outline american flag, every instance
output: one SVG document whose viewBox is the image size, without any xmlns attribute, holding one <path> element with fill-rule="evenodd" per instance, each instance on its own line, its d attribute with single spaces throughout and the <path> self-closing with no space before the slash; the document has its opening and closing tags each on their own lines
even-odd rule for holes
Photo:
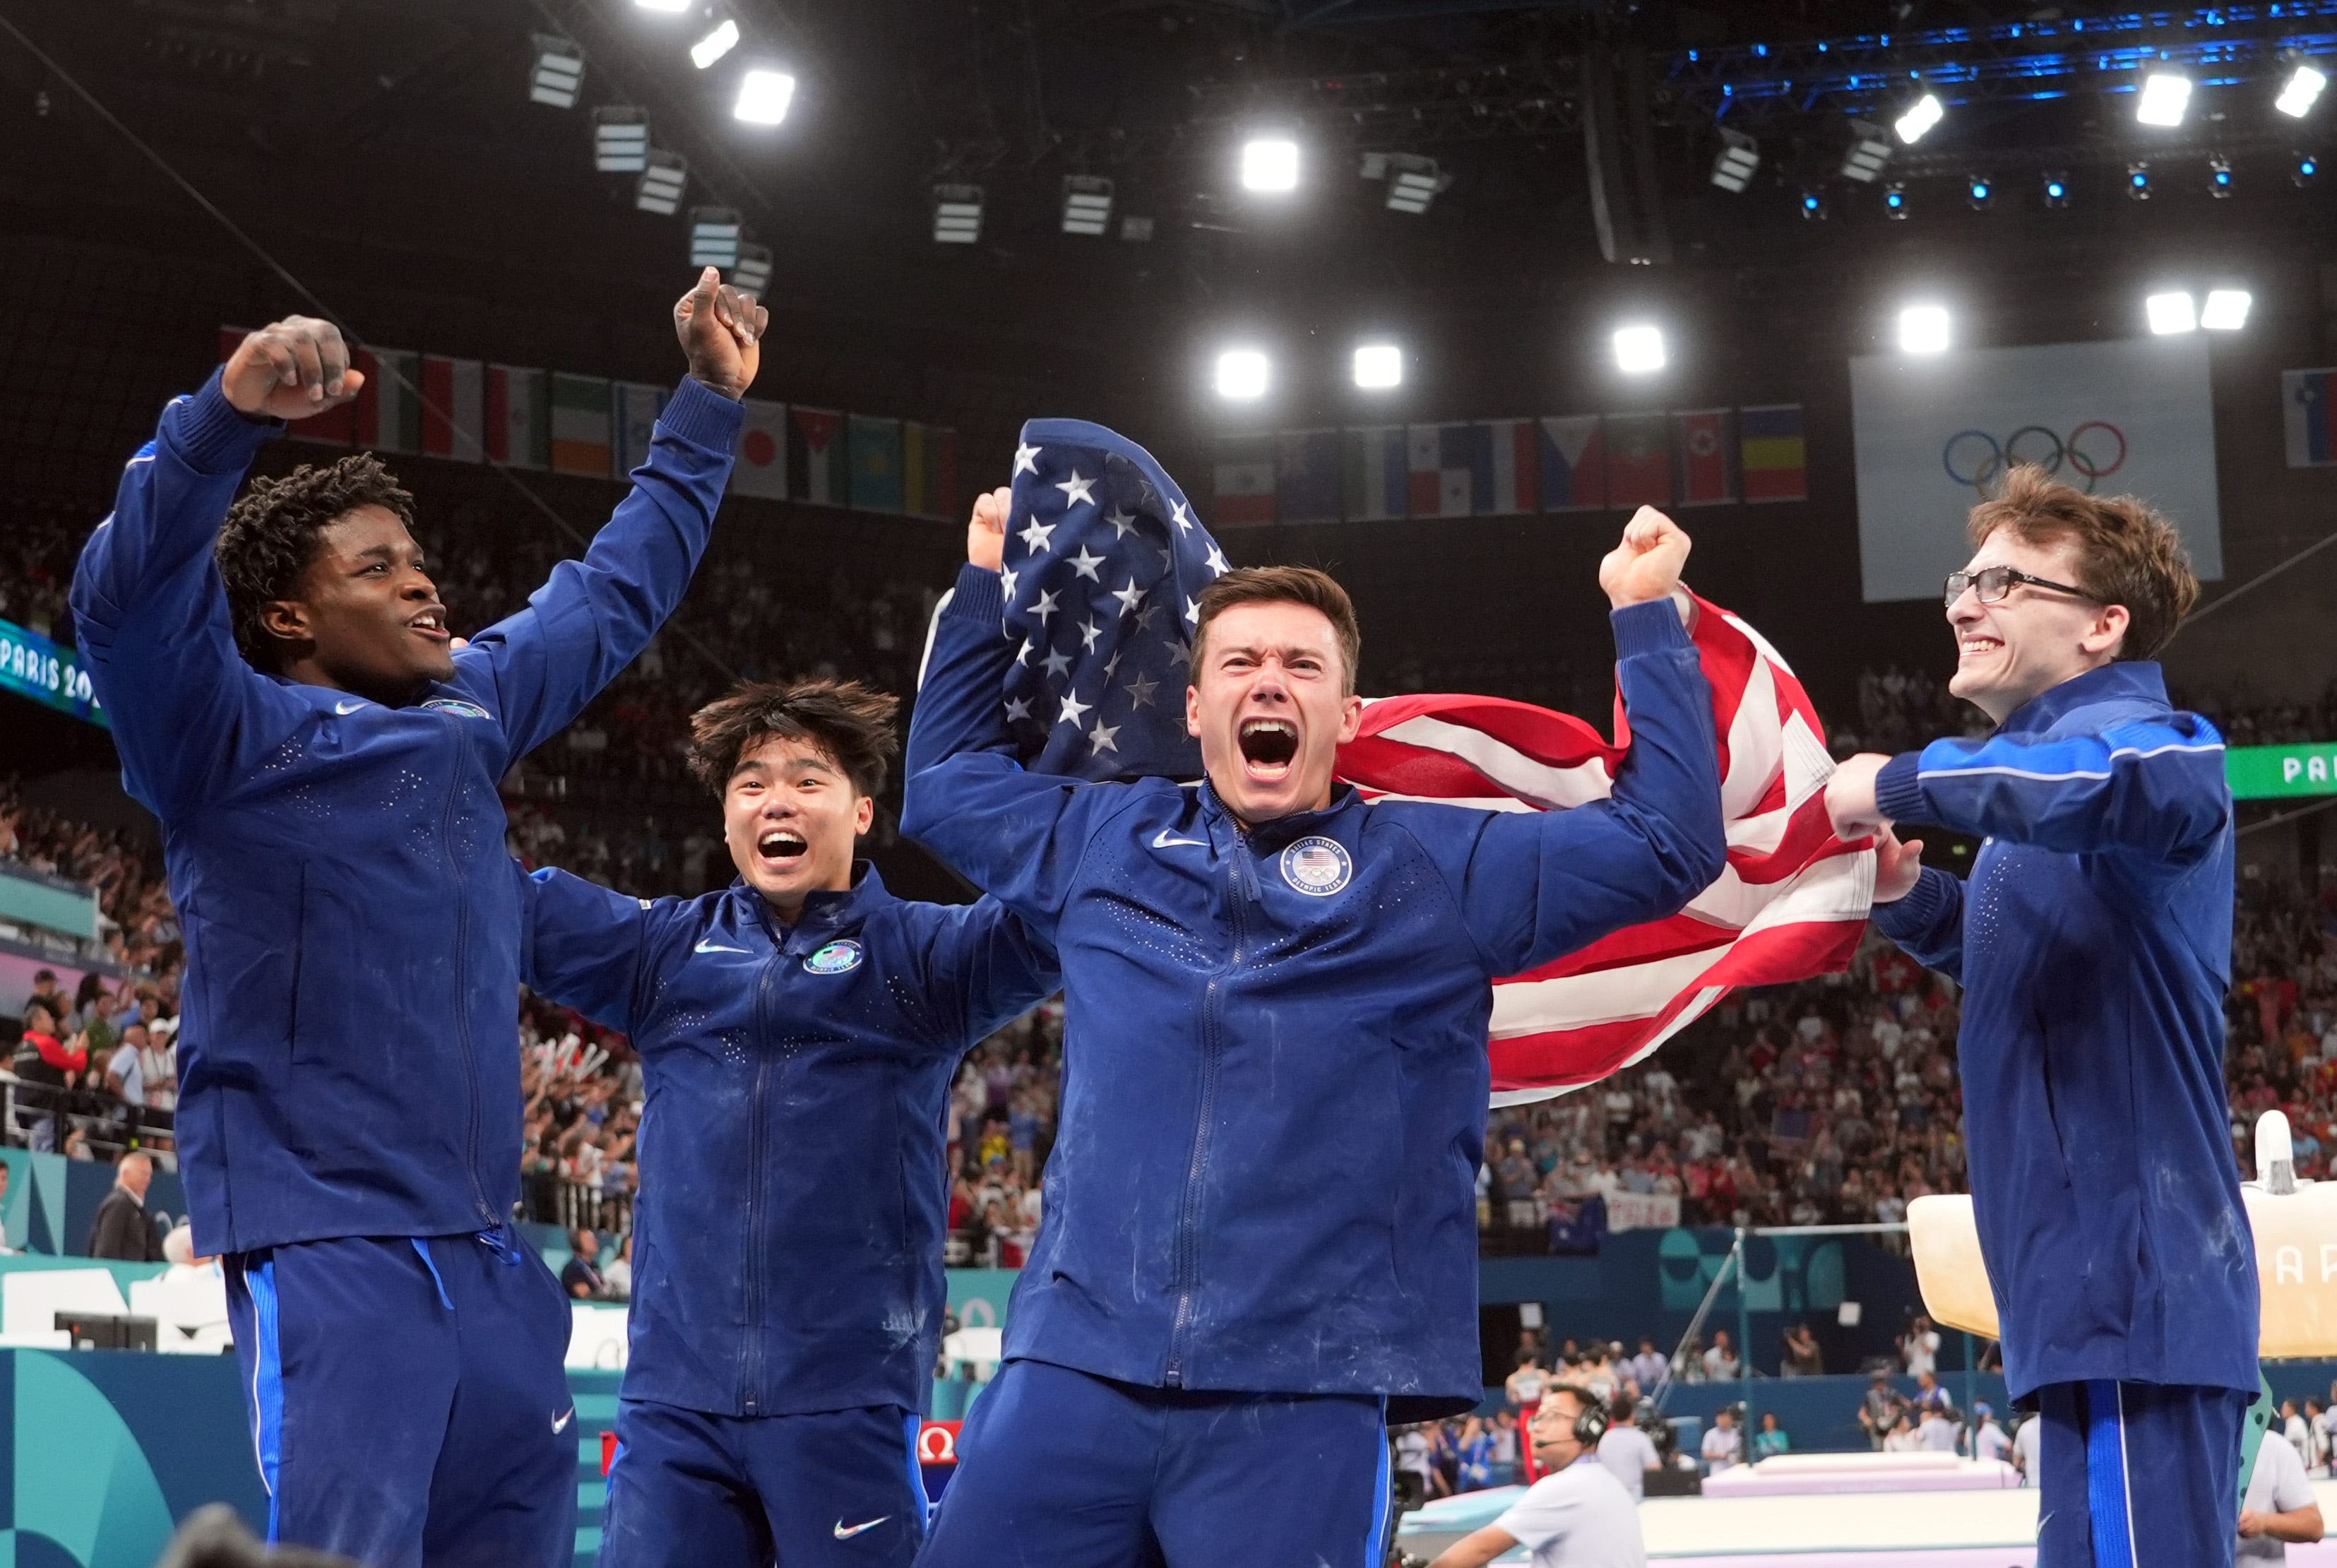
<svg viewBox="0 0 2337 1568">
<path fill-rule="evenodd" d="M 1845 968 L 1855 950 L 1873 897 L 1873 853 L 1832 835 L 1822 790 L 1832 766 L 1815 709 L 1778 652 L 1736 616 L 1697 598 L 1692 634 L 1715 697 L 1729 867 L 1678 916 L 1621 931 L 1540 970 L 1496 981 L 1491 1045 L 1495 1103 L 1540 1099 L 1592 1083 L 1639 1060 L 1740 985 L 1783 983 Z M 1198 745 L 1184 733 L 1183 703 L 1198 593 L 1229 565 L 1182 491 L 1146 451 L 1111 431 L 1080 420 L 1037 420 L 1025 425 L 1015 459 L 1004 563 L 1004 631 L 1019 648 L 1002 698 L 1025 767 L 1089 779 L 1199 776 Z M 1338 774 L 1372 798 L 1425 799 L 1490 810 L 1564 809 L 1606 797 L 1629 738 L 1618 696 L 1614 743 L 1584 720 L 1509 700 L 1460 695 L 1413 695 L 1369 701 L 1358 739 L 1340 751 Z"/>
</svg>

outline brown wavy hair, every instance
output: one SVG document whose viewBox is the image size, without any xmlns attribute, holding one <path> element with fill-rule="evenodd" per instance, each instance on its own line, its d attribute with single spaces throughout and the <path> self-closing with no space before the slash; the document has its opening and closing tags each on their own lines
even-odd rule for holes
<svg viewBox="0 0 2337 1568">
<path fill-rule="evenodd" d="M 2077 546 L 2077 585 L 2099 603 L 2125 606 L 2131 619 L 2117 657 L 2121 660 L 2147 660 L 2163 649 L 2198 601 L 2201 590 L 2174 524 L 2137 496 L 2094 496 L 2056 481 L 2036 464 L 2011 467 L 1997 495 L 1971 510 L 1967 531 L 1975 549 L 1998 530 L 2008 529 L 2024 543 L 2042 546 L 2068 541 Z"/>
<path fill-rule="evenodd" d="M 1206 634 L 1212 621 L 1226 610 L 1241 603 L 1291 603 L 1315 609 L 1331 622 L 1341 651 L 1345 694 L 1354 693 L 1360 653 L 1360 627 L 1350 596 L 1337 582 L 1324 572 L 1311 567 L 1282 565 L 1231 569 L 1217 577 L 1198 595 L 1190 677 L 1198 681 Z"/>
</svg>

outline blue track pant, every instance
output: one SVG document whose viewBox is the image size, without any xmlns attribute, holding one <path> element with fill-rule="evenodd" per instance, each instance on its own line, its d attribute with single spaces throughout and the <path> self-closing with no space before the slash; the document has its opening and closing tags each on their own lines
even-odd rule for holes
<svg viewBox="0 0 2337 1568">
<path fill-rule="evenodd" d="M 2242 1421 L 2252 1396 L 2232 1389 L 2089 1380 L 2040 1387 L 2039 1568 L 2230 1568 L 2235 1558 Z"/>
<path fill-rule="evenodd" d="M 570 1568 L 574 1552 L 578 1438 L 563 1367 L 572 1317 L 564 1293 L 533 1250 L 499 1232 L 425 1239 L 341 1239 L 283 1246 L 225 1259 L 231 1318 L 259 1469 L 270 1498 L 270 1540 L 330 1550 L 375 1568 Z"/>
</svg>

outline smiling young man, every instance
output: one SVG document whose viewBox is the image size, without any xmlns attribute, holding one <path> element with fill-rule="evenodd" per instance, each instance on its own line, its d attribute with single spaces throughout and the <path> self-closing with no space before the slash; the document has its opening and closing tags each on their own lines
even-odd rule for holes
<svg viewBox="0 0 2337 1568">
<path fill-rule="evenodd" d="M 2137 499 L 2089 496 L 2023 466 L 1970 520 L 1974 554 L 1944 593 L 1960 654 L 1951 689 L 1997 722 L 1985 740 L 1944 740 L 1897 758 L 1853 757 L 1829 780 L 1828 807 L 1843 837 L 1880 831 L 1874 921 L 1912 956 L 1965 985 L 1959 1052 L 1975 1212 L 2000 1314 L 2009 1395 L 2041 1402 L 2040 1568 L 2232 1563 L 2242 1417 L 2256 1387 L 2257 1269 L 2232 1154 L 2223 1071 L 2223 995 L 2228 982 L 2234 902 L 2233 813 L 2220 737 L 2204 719 L 2171 709 L 2154 654 L 2173 634 L 2199 592 L 2173 526 Z M 1898 841 L 1891 823 L 1928 822 L 1983 838 L 1968 882 L 1920 864 L 1921 840 Z"/>
<path fill-rule="evenodd" d="M 516 1020 L 520 926 L 496 783 L 513 762 L 563 727 L 653 636 L 689 583 L 722 495 L 766 314 L 708 270 L 673 312 L 689 373 L 664 410 L 631 490 L 581 562 L 563 562 L 525 607 L 457 649 L 409 526 L 412 500 L 369 455 L 238 488 L 259 446 L 296 419 L 356 397 L 363 379 L 331 323 L 296 316 L 248 336 L 200 393 L 173 402 L 122 479 L 116 508 L 86 544 L 71 592 L 80 645 L 112 722 L 128 789 L 162 819 L 168 880 L 187 945 L 178 1132 L 197 1250 L 223 1256 L 272 1539 L 330 1549 L 372 1567 L 563 1564 L 572 1559 L 576 1437 L 565 1387 L 567 1298 L 508 1226 L 518 1191 L 522 1101 Z"/>
<path fill-rule="evenodd" d="M 1718 875 L 1726 859 L 1709 691 L 1673 600 L 1689 541 L 1668 519 L 1643 511 L 1601 566 L 1634 742 L 1609 801 L 1547 813 L 1499 813 L 1421 803 L 1368 803 L 1333 779 L 1337 745 L 1356 733 L 1358 628 L 1347 594 L 1325 573 L 1292 566 L 1227 571 L 1197 599 L 1186 714 L 1207 774 L 1203 782 L 1082 783 L 1020 767 L 1000 697 L 1016 650 L 1001 633 L 1002 535 L 1011 499 L 1001 491 L 976 506 L 966 567 L 936 628 L 912 731 L 904 827 L 1058 947 L 1066 985 L 1065 1079 L 1058 1139 L 1045 1174 L 1045 1219 L 1007 1314 L 1006 1363 L 973 1412 L 922 1568 L 1108 1568 L 1158 1557 L 1170 1566 L 1377 1563 L 1387 1517 L 1386 1424 L 1458 1413 L 1477 1404 L 1475 1181 L 1488 1112 L 1491 980 L 1543 964 L 1619 927 L 1676 912 Z"/>
<path fill-rule="evenodd" d="M 601 1559 L 603 1568 L 762 1568 L 768 1564 L 907 1564 L 924 1536 L 926 1512 L 914 1446 L 945 1301 L 942 1259 L 949 1183 L 944 1142 L 949 1091 L 966 1049 L 1056 989 L 1054 961 L 995 900 L 946 906 L 895 899 L 854 848 L 869 828 L 895 740 L 893 698 L 846 681 L 746 684 L 694 715 L 690 768 L 722 800 L 724 836 L 739 878 L 728 890 L 691 899 L 636 900 L 552 869 L 525 878 L 528 984 L 632 1039 L 647 1085 L 629 1355 Z"/>
</svg>

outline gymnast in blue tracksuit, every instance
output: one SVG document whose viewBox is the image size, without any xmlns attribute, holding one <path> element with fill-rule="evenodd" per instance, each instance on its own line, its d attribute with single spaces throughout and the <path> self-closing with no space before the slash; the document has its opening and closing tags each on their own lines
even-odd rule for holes
<svg viewBox="0 0 2337 1568">
<path fill-rule="evenodd" d="M 601 1558 L 602 1568 L 752 1568 L 907 1564 L 924 1535 L 925 1503 L 914 1446 L 944 1315 L 946 1102 L 958 1063 L 970 1046 L 1056 989 L 1054 960 L 995 899 L 958 906 L 902 901 L 854 854 L 895 748 L 894 698 L 845 681 L 744 685 L 695 715 L 691 768 L 722 799 L 725 837 L 740 877 L 728 890 L 692 899 L 637 900 L 553 869 L 522 879 L 528 930 L 522 971 L 530 986 L 631 1037 L 646 1083 L 631 1331 Z"/>
<path fill-rule="evenodd" d="M 1015 761 L 1001 691 L 1017 648 L 1001 635 L 1002 492 L 977 508 L 966 566 L 937 625 L 912 729 L 904 828 L 1056 945 L 1067 988 L 1063 1097 L 1040 1235 L 1009 1305 L 1004 1367 L 971 1413 L 921 1568 L 1115 1568 L 1127 1563 L 1377 1566 L 1385 1553 L 1387 1424 L 1460 1412 L 1480 1401 L 1474 1185 L 1488 1110 L 1491 985 L 1626 926 L 1674 913 L 1721 873 L 1725 853 L 1710 691 L 1670 600 L 1687 541 L 1667 520 L 1643 512 L 1603 569 L 1633 741 L 1610 800 L 1543 814 L 1365 800 L 1331 780 L 1336 744 L 1355 730 L 1355 620 L 1345 593 L 1324 573 L 1292 567 L 1228 573 L 1188 608 L 1194 682 L 1186 701 L 1208 778 L 1198 785 L 1085 782 L 1027 771 Z M 1137 505 L 1171 488 L 1141 449 L 1091 426 L 1053 422 L 1045 463 L 1112 477 L 1111 503 Z M 1074 504 L 1043 465 L 1011 505 L 1040 524 Z"/>
<path fill-rule="evenodd" d="M 647 644 L 684 593 L 723 495 L 763 315 L 708 271 L 675 311 L 690 372 L 665 408 L 632 489 L 582 561 L 562 563 L 525 607 L 457 649 L 409 529 L 412 499 L 369 454 L 239 488 L 259 447 L 292 418 L 356 397 L 363 378 L 330 322 L 293 317 L 250 335 L 200 393 L 172 401 L 84 550 L 71 592 L 79 644 L 112 722 L 128 790 L 161 818 L 168 879 L 186 942 L 178 1132 L 197 1250 L 222 1255 L 273 1539 L 331 1549 L 372 1567 L 566 1565 L 573 1553 L 577 1438 L 562 1372 L 571 1314 L 556 1282 L 509 1228 L 520 1184 L 519 913 L 496 783 L 513 762 L 561 729 Z"/>
<path fill-rule="evenodd" d="M 1946 585 L 1960 662 L 1950 688 L 1998 721 L 1985 740 L 1944 740 L 1902 756 L 1852 758 L 1829 784 L 1829 805 L 1846 836 L 1893 822 L 1932 823 L 1984 838 L 1968 880 L 1918 865 L 1919 842 L 1882 838 L 1875 923 L 1910 953 L 1966 987 L 1959 1046 L 1973 1205 L 2000 1319 L 2009 1392 L 2041 1403 L 2039 1568 L 2194 1567 L 2234 1561 L 2242 1417 L 2257 1384 L 2258 1287 L 2250 1226 L 2242 1206 L 2223 1074 L 2223 995 L 2229 979 L 2234 896 L 2233 812 L 2221 739 L 2203 718 L 2171 709 L 2158 666 L 2141 661 L 2165 643 L 2198 593 L 2171 525 L 2133 499 L 2088 497 L 2025 467 L 1972 516 L 1973 557 Z"/>
</svg>

